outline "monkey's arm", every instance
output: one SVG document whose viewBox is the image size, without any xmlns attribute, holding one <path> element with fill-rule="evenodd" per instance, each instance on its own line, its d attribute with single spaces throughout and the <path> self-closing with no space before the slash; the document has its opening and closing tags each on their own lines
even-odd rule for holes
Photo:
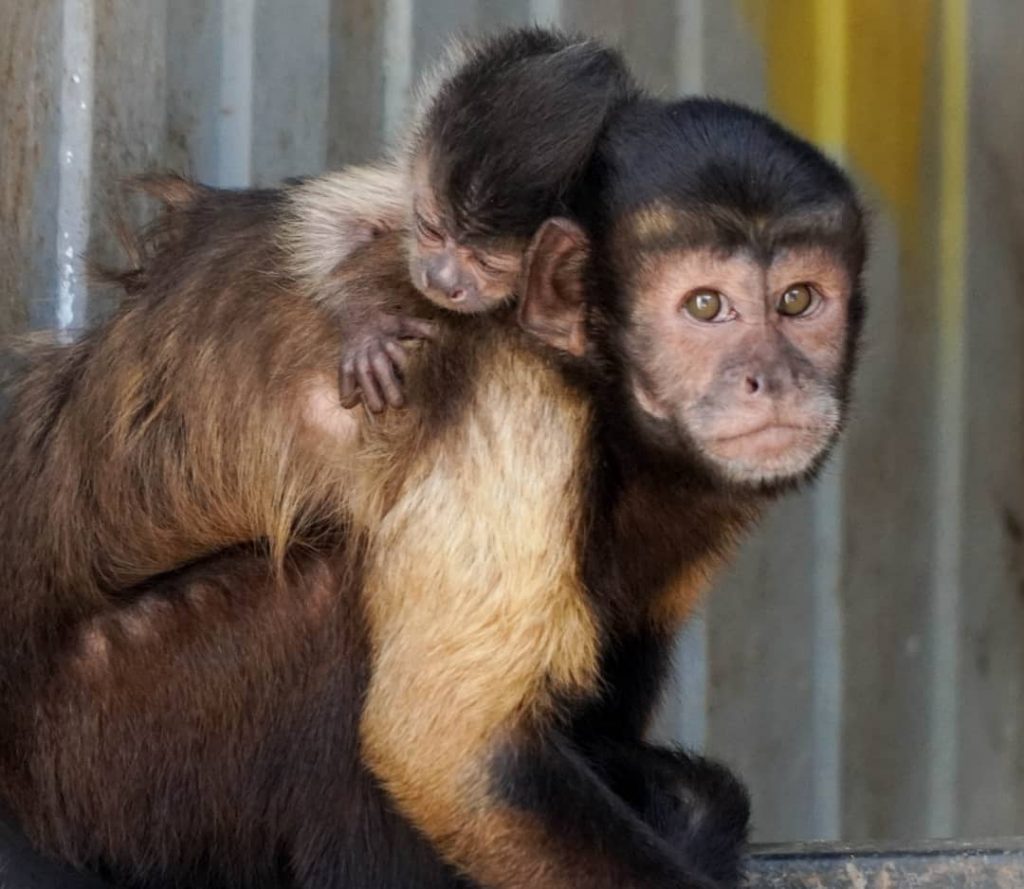
<svg viewBox="0 0 1024 889">
<path fill-rule="evenodd" d="M 674 748 L 667 748 L 637 740 L 633 742 L 600 742 L 587 748 L 587 757 L 600 777 L 679 855 L 694 865 L 698 872 L 725 887 L 739 886 L 749 818 L 749 801 L 745 788 L 725 767 L 715 761 Z"/>
<path fill-rule="evenodd" d="M 706 758 L 645 742 L 672 660 L 671 654 L 681 618 L 687 613 L 706 582 L 704 572 L 683 571 L 665 586 L 651 604 L 648 618 L 632 629 L 617 632 L 603 659 L 603 692 L 575 720 L 571 737 L 604 780 L 673 848 L 698 865 L 700 872 L 730 886 L 738 884 L 750 807 L 744 787 L 724 766 Z M 628 522 L 618 528 L 621 535 Z M 631 541 L 628 551 L 637 549 Z"/>
<path fill-rule="evenodd" d="M 438 311 L 410 285 L 405 268 L 405 235 L 401 230 L 378 234 L 373 240 L 356 248 L 347 260 L 338 267 L 329 279 L 322 282 L 314 300 L 327 311 L 337 329 L 341 343 L 338 375 L 341 404 L 353 408 L 361 399 L 370 412 L 379 413 L 387 407 L 398 408 L 404 406 L 404 376 L 409 360 L 404 341 L 434 339 L 438 327 L 428 318 Z M 393 280 L 381 278 L 380 269 L 394 268 Z"/>
<path fill-rule="evenodd" d="M 427 677 L 395 676 L 378 660 L 363 728 L 369 763 L 402 810 L 448 858 L 478 882 L 499 889 L 567 889 L 584 886 L 596 889 L 709 889 L 715 884 L 700 873 L 700 859 L 686 860 L 693 848 L 681 848 L 656 833 L 601 777 L 553 723 L 553 714 L 525 715 L 543 702 L 525 696 L 511 703 L 507 687 L 460 687 L 455 663 L 450 682 L 436 685 Z M 507 701 L 517 711 L 483 725 Z M 645 814 L 659 815 L 648 802 Z"/>
<path fill-rule="evenodd" d="M 310 179 L 288 190 L 287 210 L 278 235 L 288 267 L 300 287 L 337 322 L 343 342 L 339 364 L 339 384 L 343 403 L 351 408 L 360 400 L 373 412 L 404 406 L 403 376 L 408 361 L 402 340 L 432 338 L 435 329 L 412 312 L 407 301 L 396 300 L 394 293 L 380 290 L 379 283 L 364 272 L 374 264 L 371 256 L 385 251 L 405 259 L 405 240 L 410 198 L 406 173 L 396 163 L 370 166 L 354 167 Z M 349 261 L 356 253 L 368 258 Z"/>
</svg>

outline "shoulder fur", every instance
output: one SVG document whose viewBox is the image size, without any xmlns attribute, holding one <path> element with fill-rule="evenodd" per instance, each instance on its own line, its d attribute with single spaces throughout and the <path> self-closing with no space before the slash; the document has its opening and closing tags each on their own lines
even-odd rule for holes
<svg viewBox="0 0 1024 889">
<path fill-rule="evenodd" d="M 310 179 L 290 188 L 286 212 L 278 233 L 278 241 L 284 252 L 288 270 L 304 288 L 315 295 L 343 261 L 360 245 L 382 231 L 397 231 L 405 226 L 409 209 L 406 172 L 396 163 L 385 162 L 373 165 L 356 166 Z"/>
</svg>

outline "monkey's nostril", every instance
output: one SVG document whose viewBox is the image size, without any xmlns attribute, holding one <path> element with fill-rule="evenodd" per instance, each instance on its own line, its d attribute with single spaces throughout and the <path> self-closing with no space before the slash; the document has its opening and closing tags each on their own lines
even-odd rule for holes
<svg viewBox="0 0 1024 889">
<path fill-rule="evenodd" d="M 746 376 L 745 381 L 746 387 L 748 394 L 757 394 L 762 389 L 763 385 L 760 376 Z"/>
<path fill-rule="evenodd" d="M 464 289 L 456 289 L 450 293 L 450 299 L 454 302 L 458 302 L 462 301 L 465 297 L 466 294 Z"/>
</svg>

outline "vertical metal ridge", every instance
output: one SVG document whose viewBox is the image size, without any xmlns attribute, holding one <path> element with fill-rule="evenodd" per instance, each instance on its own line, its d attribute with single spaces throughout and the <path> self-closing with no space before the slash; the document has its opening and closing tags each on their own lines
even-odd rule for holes
<svg viewBox="0 0 1024 889">
<path fill-rule="evenodd" d="M 221 39 L 220 104 L 217 117 L 217 158 L 216 173 L 218 185 L 241 187 L 250 185 L 252 181 L 253 89 L 254 80 L 253 53 L 255 30 L 255 0 L 222 0 Z"/>
<path fill-rule="evenodd" d="M 842 828 L 842 740 L 844 689 L 844 653 L 842 596 L 845 520 L 845 493 L 843 487 L 846 448 L 840 443 L 831 459 L 829 467 L 812 492 L 814 531 L 812 578 L 813 591 L 812 700 L 813 811 L 811 820 L 817 839 L 838 839 Z M 846 145 L 849 17 L 846 0 L 816 0 L 814 12 L 819 53 L 814 115 L 817 140 L 834 156 L 842 158 Z"/>
<path fill-rule="evenodd" d="M 675 61 L 677 85 L 682 94 L 702 94 L 705 90 L 705 73 L 704 0 L 678 0 L 676 12 L 676 44 Z"/>
<path fill-rule="evenodd" d="M 674 727 L 678 739 L 685 747 L 701 751 L 707 746 L 709 731 L 709 655 L 709 632 L 707 614 L 702 609 L 691 616 L 680 637 L 677 648 L 678 725 Z M 675 54 L 677 88 L 684 93 L 703 93 L 705 80 L 704 57 L 704 0 L 678 0 L 676 14 Z"/>
<path fill-rule="evenodd" d="M 529 0 L 529 16 L 531 21 L 540 25 L 559 26 L 563 25 L 564 13 L 562 0 Z"/>
<path fill-rule="evenodd" d="M 384 111 L 383 118 L 385 142 L 389 145 L 394 145 L 403 131 L 409 109 L 413 80 L 414 51 L 413 30 L 413 0 L 386 0 L 384 47 Z"/>
<path fill-rule="evenodd" d="M 962 530 L 966 350 L 964 298 L 967 108 L 967 56 L 968 24 L 965 0 L 943 0 L 941 7 L 940 81 L 939 292 L 938 394 L 936 408 L 937 461 L 935 491 L 935 547 L 932 610 L 930 616 L 931 652 L 931 677 L 929 701 L 928 828 L 933 837 L 953 836 L 957 830 L 959 729 Z"/>
<path fill-rule="evenodd" d="M 838 839 L 842 832 L 842 760 L 844 646 L 842 604 L 842 591 L 845 523 L 844 516 L 845 500 L 843 488 L 845 449 L 841 443 L 831 458 L 829 471 L 820 479 L 812 495 L 812 512 L 814 517 L 812 582 L 813 588 L 811 707 L 812 718 L 813 804 L 811 819 L 816 839 Z"/>
<path fill-rule="evenodd" d="M 89 244 L 92 189 L 92 162 L 95 20 L 94 0 L 64 0 L 62 9 L 61 76 L 59 123 L 60 127 L 58 164 L 57 231 L 57 286 L 52 317 L 31 319 L 34 326 L 55 327 L 62 339 L 69 339 L 75 330 L 86 325 L 88 309 L 88 296 L 80 266 Z"/>
</svg>

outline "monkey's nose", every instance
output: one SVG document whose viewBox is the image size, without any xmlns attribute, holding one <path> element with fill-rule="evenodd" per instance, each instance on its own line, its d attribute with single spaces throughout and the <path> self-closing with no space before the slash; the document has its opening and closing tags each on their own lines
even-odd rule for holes
<svg viewBox="0 0 1024 889">
<path fill-rule="evenodd" d="M 758 374 L 759 375 L 747 375 L 744 382 L 745 384 L 746 392 L 751 395 L 756 395 L 764 389 L 764 381 L 762 376 Z"/>
<path fill-rule="evenodd" d="M 425 274 L 426 282 L 429 288 L 443 293 L 447 296 L 450 296 L 450 292 L 453 287 L 453 277 L 449 270 L 445 267 L 427 267 Z"/>
<path fill-rule="evenodd" d="M 460 302 L 464 300 L 467 292 L 463 289 L 459 288 L 455 289 L 449 293 L 449 297 L 451 301 L 456 303 Z"/>
</svg>

